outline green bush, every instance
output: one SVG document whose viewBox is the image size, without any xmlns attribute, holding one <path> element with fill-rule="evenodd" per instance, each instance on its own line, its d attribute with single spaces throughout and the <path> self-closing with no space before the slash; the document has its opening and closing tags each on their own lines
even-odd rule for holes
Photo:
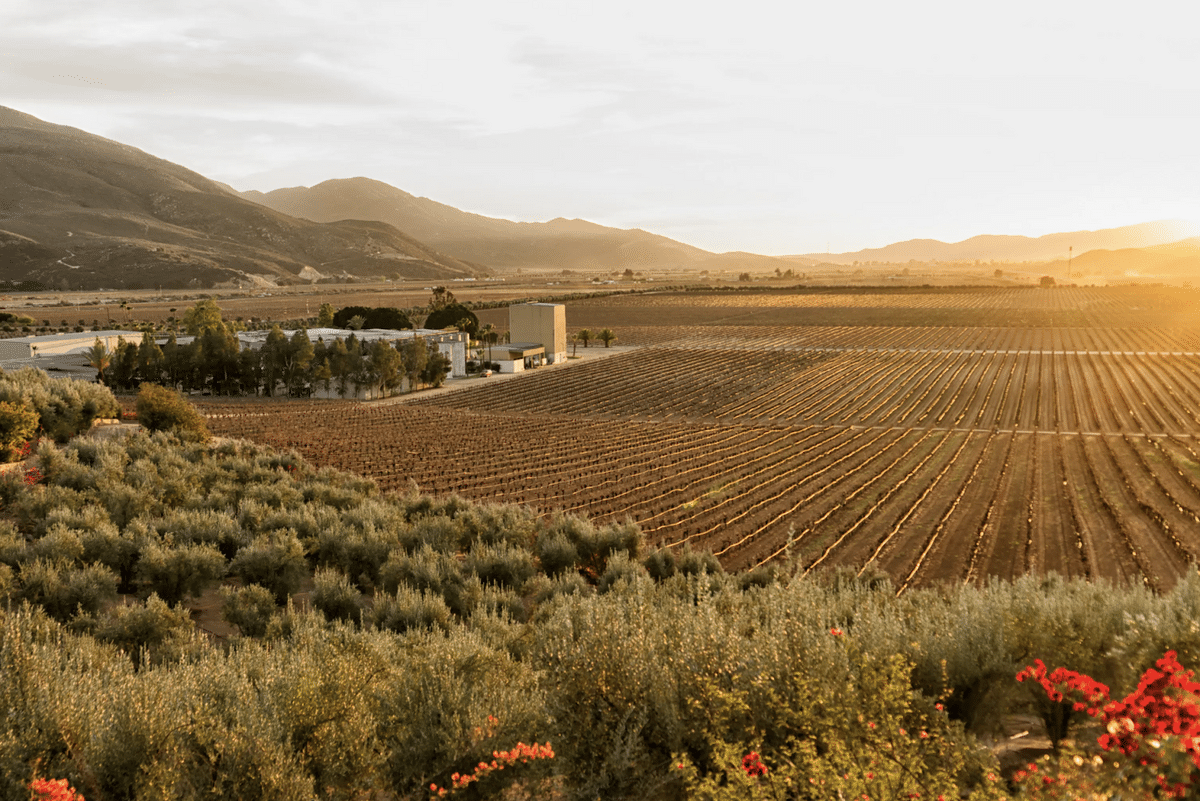
<svg viewBox="0 0 1200 801">
<path fill-rule="evenodd" d="M 478 541 L 468 553 L 463 564 L 464 569 L 478 576 L 484 584 L 494 584 L 518 590 L 535 574 L 533 555 L 527 550 L 506 544 L 494 546 Z"/>
<path fill-rule="evenodd" d="M 311 597 L 312 606 L 328 619 L 354 623 L 358 621 L 364 604 L 362 596 L 352 585 L 345 575 L 338 570 L 318 569 L 314 576 L 314 587 Z"/>
<path fill-rule="evenodd" d="M 155 543 L 151 542 L 142 547 L 136 569 L 136 579 L 143 592 L 153 592 L 168 604 L 176 604 L 188 598 L 195 598 L 224 575 L 226 571 L 226 558 L 212 545 L 190 544 Z"/>
<path fill-rule="evenodd" d="M 87 381 L 67 378 L 51 378 L 44 371 L 27 367 L 0 375 L 0 400 L 32 409 L 37 413 L 41 430 L 57 442 L 63 442 L 89 429 L 96 419 L 118 417 L 120 408 L 109 389 Z"/>
<path fill-rule="evenodd" d="M 11 462 L 20 458 L 19 447 L 32 439 L 37 432 L 40 421 L 37 412 L 25 404 L 6 401 L 0 401 L 0 461 Z"/>
<path fill-rule="evenodd" d="M 246 584 L 259 584 L 272 592 L 278 604 L 285 603 L 289 595 L 297 591 L 308 574 L 308 566 L 305 559 L 303 546 L 292 532 L 274 532 L 258 537 L 250 544 L 239 551 L 229 567 L 229 573 L 239 578 Z"/>
<path fill-rule="evenodd" d="M 394 594 L 377 594 L 370 618 L 371 622 L 378 628 L 399 633 L 415 630 L 435 629 L 444 631 L 450 628 L 451 614 L 450 609 L 440 595 L 426 590 L 419 590 L 403 586 L 396 590 Z"/>
<path fill-rule="evenodd" d="M 116 597 L 117 577 L 112 571 L 102 565 L 91 565 L 75 568 L 61 562 L 54 562 L 41 559 L 32 559 L 21 564 L 18 578 L 20 586 L 19 595 L 21 599 L 40 606 L 54 619 L 65 622 L 78 614 L 93 615 L 99 611 L 102 605 Z"/>
<path fill-rule="evenodd" d="M 277 608 L 274 596 L 268 589 L 256 584 L 251 584 L 237 589 L 222 588 L 222 618 L 231 625 L 236 626 L 243 637 L 263 637 L 266 633 L 268 625 Z"/>
<path fill-rule="evenodd" d="M 575 567 L 579 560 L 579 551 L 563 531 L 550 531 L 539 538 L 537 544 L 537 552 L 541 569 L 548 575 L 557 576 Z"/>
<path fill-rule="evenodd" d="M 211 437 L 203 418 L 189 402 L 176 390 L 144 382 L 140 387 L 136 404 L 138 422 L 148 431 L 169 431 L 177 434 L 183 439 L 197 441 L 208 441 Z"/>
<path fill-rule="evenodd" d="M 188 610 L 181 605 L 172 607 L 154 593 L 142 604 L 115 606 L 104 614 L 95 633 L 96 639 L 112 644 L 126 653 L 135 667 L 176 661 L 186 653 L 201 646 L 192 640 L 195 632 Z"/>
</svg>

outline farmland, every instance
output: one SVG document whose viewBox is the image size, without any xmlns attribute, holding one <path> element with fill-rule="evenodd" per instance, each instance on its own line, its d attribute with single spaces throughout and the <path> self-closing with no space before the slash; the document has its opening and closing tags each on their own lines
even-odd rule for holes
<svg viewBox="0 0 1200 801">
<path fill-rule="evenodd" d="M 612 327 L 631 350 L 496 382 L 464 381 L 459 390 L 387 404 L 322 401 L 205 401 L 213 432 L 294 448 L 311 460 L 374 477 L 385 489 L 403 489 L 413 481 L 423 490 L 584 513 L 596 520 L 636 520 L 652 544 L 709 547 L 730 568 L 746 568 L 796 555 L 807 571 L 837 565 L 890 574 L 900 588 L 1048 571 L 1169 587 L 1200 551 L 1200 301 L 1194 290 L 1112 288 L 696 293 L 606 297 L 569 304 L 569 327 Z"/>
</svg>

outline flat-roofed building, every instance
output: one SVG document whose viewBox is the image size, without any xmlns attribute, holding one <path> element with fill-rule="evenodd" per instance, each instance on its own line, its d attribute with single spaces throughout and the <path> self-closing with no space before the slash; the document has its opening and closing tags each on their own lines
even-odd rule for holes
<svg viewBox="0 0 1200 801">
<path fill-rule="evenodd" d="M 83 352 L 92 347 L 98 338 L 110 351 L 116 348 L 119 340 L 137 343 L 142 341 L 142 333 L 137 331 L 113 330 L 80 332 L 0 339 L 0 362 L 35 359 L 46 356 L 56 356 Z"/>
<path fill-rule="evenodd" d="M 533 343 L 544 348 L 543 357 L 546 364 L 555 364 L 565 362 L 567 357 L 567 343 L 565 309 L 564 304 L 540 303 L 528 303 L 509 305 L 509 329 L 511 343 Z"/>
</svg>

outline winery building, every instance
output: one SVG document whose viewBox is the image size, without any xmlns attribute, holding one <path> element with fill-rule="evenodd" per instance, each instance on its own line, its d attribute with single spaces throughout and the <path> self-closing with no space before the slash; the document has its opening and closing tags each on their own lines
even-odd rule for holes
<svg viewBox="0 0 1200 801">
<path fill-rule="evenodd" d="M 499 346 L 496 357 L 502 373 L 520 372 L 547 364 L 565 363 L 567 356 L 565 305 L 541 302 L 509 305 L 509 343 Z"/>
</svg>

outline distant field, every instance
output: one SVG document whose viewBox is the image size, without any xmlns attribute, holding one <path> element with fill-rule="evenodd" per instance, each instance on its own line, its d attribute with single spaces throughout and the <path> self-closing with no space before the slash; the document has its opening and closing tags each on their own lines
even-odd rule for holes
<svg viewBox="0 0 1200 801">
<path fill-rule="evenodd" d="M 608 358 L 549 368 L 501 382 L 466 381 L 460 390 L 386 405 L 345 402 L 205 402 L 215 432 L 296 448 L 312 460 L 370 475 L 391 490 L 415 481 L 422 489 L 585 512 L 596 519 L 635 519 L 657 545 L 693 543 L 711 548 L 733 569 L 780 559 L 790 546 L 810 568 L 839 564 L 886 571 L 903 587 L 1049 570 L 1168 586 L 1200 553 L 1200 323 L 1200 292 L 1129 289 L 1014 290 L 660 295 L 599 299 L 569 304 L 569 326 L 614 327 L 622 343 L 647 346 Z M 698 321 L 704 314 L 728 309 L 837 312 L 843 324 Z M 863 309 L 882 316 L 954 313 L 957 325 L 872 325 L 854 314 Z M 1020 323 L 1028 311 L 1089 319 L 1089 326 L 1028 326 Z M 972 322 L 982 311 L 1011 318 L 1003 327 Z"/>
</svg>

